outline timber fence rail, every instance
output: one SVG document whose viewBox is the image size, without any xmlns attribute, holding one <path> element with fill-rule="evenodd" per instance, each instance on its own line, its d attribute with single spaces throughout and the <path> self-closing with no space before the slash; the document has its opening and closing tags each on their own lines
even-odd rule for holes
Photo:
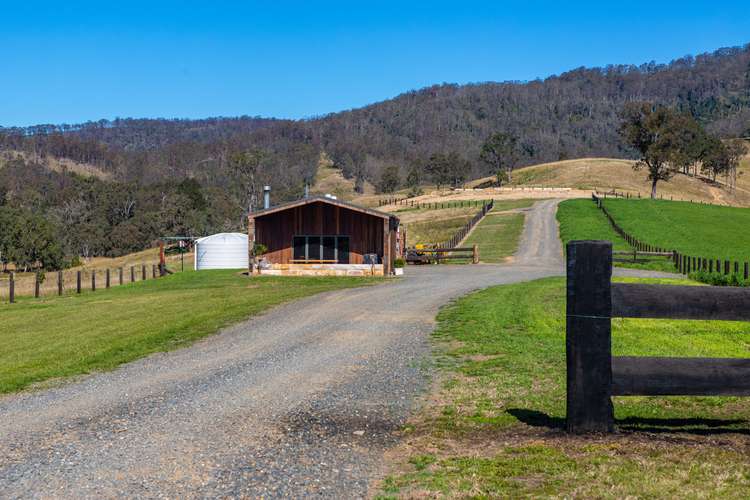
<svg viewBox="0 0 750 500">
<path fill-rule="evenodd" d="M 621 228 L 608 211 L 605 206 L 602 198 L 592 192 L 592 199 L 606 216 L 614 230 L 633 248 L 633 252 L 613 252 L 617 255 L 633 255 L 633 260 L 636 260 L 638 255 L 667 257 L 671 259 L 677 271 L 686 276 L 694 272 L 701 271 L 741 277 L 745 280 L 750 279 L 750 263 L 746 261 L 741 261 L 711 257 L 688 255 L 677 250 L 664 248 L 641 241 Z"/>
<path fill-rule="evenodd" d="M 567 367 L 566 425 L 569 433 L 612 432 L 614 428 L 612 396 L 750 396 L 750 358 L 696 358 L 611 356 L 611 321 L 613 317 L 634 318 L 750 321 L 750 290 L 734 287 L 706 287 L 612 283 L 612 243 L 607 241 L 572 241 L 567 244 L 566 363 Z"/>
<path fill-rule="evenodd" d="M 458 246 L 466 237 L 475 225 L 479 223 L 484 217 L 489 212 L 494 208 L 494 200 L 488 200 L 482 207 L 471 219 L 448 240 L 437 244 L 430 248 L 417 249 L 411 248 L 406 248 L 406 261 L 412 263 L 416 263 L 439 262 L 443 260 L 460 260 L 471 259 L 471 262 L 475 264 L 479 263 L 479 250 L 477 244 L 471 247 L 459 248 Z"/>
<path fill-rule="evenodd" d="M 493 209 L 494 205 L 494 200 L 490 200 L 484 204 L 479 212 L 473 216 L 471 220 L 454 234 L 450 239 L 437 245 L 440 248 L 447 248 L 449 249 L 457 247 L 460 242 L 466 237 L 473 227 L 483 219 L 485 215 Z"/>
<path fill-rule="evenodd" d="M 89 268 L 71 269 L 63 271 L 38 271 L 31 273 L 24 273 L 21 277 L 15 272 L 5 273 L 0 280 L 0 301 L 14 303 L 21 297 L 32 297 L 37 298 L 55 296 L 61 296 L 65 294 L 80 294 L 84 292 L 91 292 L 140 281 L 161 277 L 169 273 L 165 265 L 150 263 L 140 263 L 111 268 Z"/>
<path fill-rule="evenodd" d="M 419 209 L 429 209 L 433 210 L 442 209 L 459 208 L 478 207 L 483 206 L 493 200 L 460 200 L 436 202 L 421 202 L 404 198 L 406 199 L 392 200 L 384 200 L 388 203 L 380 203 L 379 206 L 393 205 Z"/>
</svg>

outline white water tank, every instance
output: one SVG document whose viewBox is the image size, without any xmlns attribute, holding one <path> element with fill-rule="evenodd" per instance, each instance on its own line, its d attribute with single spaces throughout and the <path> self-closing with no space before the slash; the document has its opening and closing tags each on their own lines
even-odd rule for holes
<svg viewBox="0 0 750 500">
<path fill-rule="evenodd" d="M 248 267 L 248 238 L 247 234 L 239 233 L 219 233 L 196 240 L 194 244 L 194 270 L 219 269 L 243 269 Z"/>
</svg>

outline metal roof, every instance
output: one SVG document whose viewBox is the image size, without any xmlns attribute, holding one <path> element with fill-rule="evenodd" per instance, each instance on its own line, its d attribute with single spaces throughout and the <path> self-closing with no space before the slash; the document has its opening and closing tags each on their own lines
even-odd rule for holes
<svg viewBox="0 0 750 500">
<path fill-rule="evenodd" d="M 364 207 L 336 199 L 323 196 L 312 196 L 307 198 L 303 198 L 295 201 L 289 202 L 266 209 L 251 213 L 250 217 L 256 218 L 293 208 L 306 205 L 313 203 L 320 202 L 368 214 L 377 217 L 385 219 L 394 219 L 398 220 L 398 218 L 392 214 Z"/>
</svg>

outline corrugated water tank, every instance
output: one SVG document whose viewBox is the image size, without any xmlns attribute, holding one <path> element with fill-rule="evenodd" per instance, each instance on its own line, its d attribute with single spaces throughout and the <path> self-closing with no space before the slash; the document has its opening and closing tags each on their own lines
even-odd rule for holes
<svg viewBox="0 0 750 500">
<path fill-rule="evenodd" d="M 194 250 L 195 259 L 194 266 L 195 270 L 218 269 L 242 269 L 248 267 L 248 238 L 247 234 L 239 233 L 219 233 L 196 240 Z"/>
</svg>

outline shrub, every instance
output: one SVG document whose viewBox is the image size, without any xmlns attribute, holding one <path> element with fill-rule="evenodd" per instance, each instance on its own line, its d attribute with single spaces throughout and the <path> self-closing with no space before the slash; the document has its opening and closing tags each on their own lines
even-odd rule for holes
<svg viewBox="0 0 750 500">
<path fill-rule="evenodd" d="M 402 268 L 405 266 L 405 262 L 403 258 L 396 258 L 394 261 L 394 268 Z"/>
<path fill-rule="evenodd" d="M 750 286 L 750 280 L 745 280 L 744 276 L 737 274 L 730 274 L 726 275 L 721 273 L 702 271 L 697 271 L 689 274 L 689 278 L 694 280 L 700 282 L 715 286 L 732 286 L 745 287 Z"/>
</svg>

